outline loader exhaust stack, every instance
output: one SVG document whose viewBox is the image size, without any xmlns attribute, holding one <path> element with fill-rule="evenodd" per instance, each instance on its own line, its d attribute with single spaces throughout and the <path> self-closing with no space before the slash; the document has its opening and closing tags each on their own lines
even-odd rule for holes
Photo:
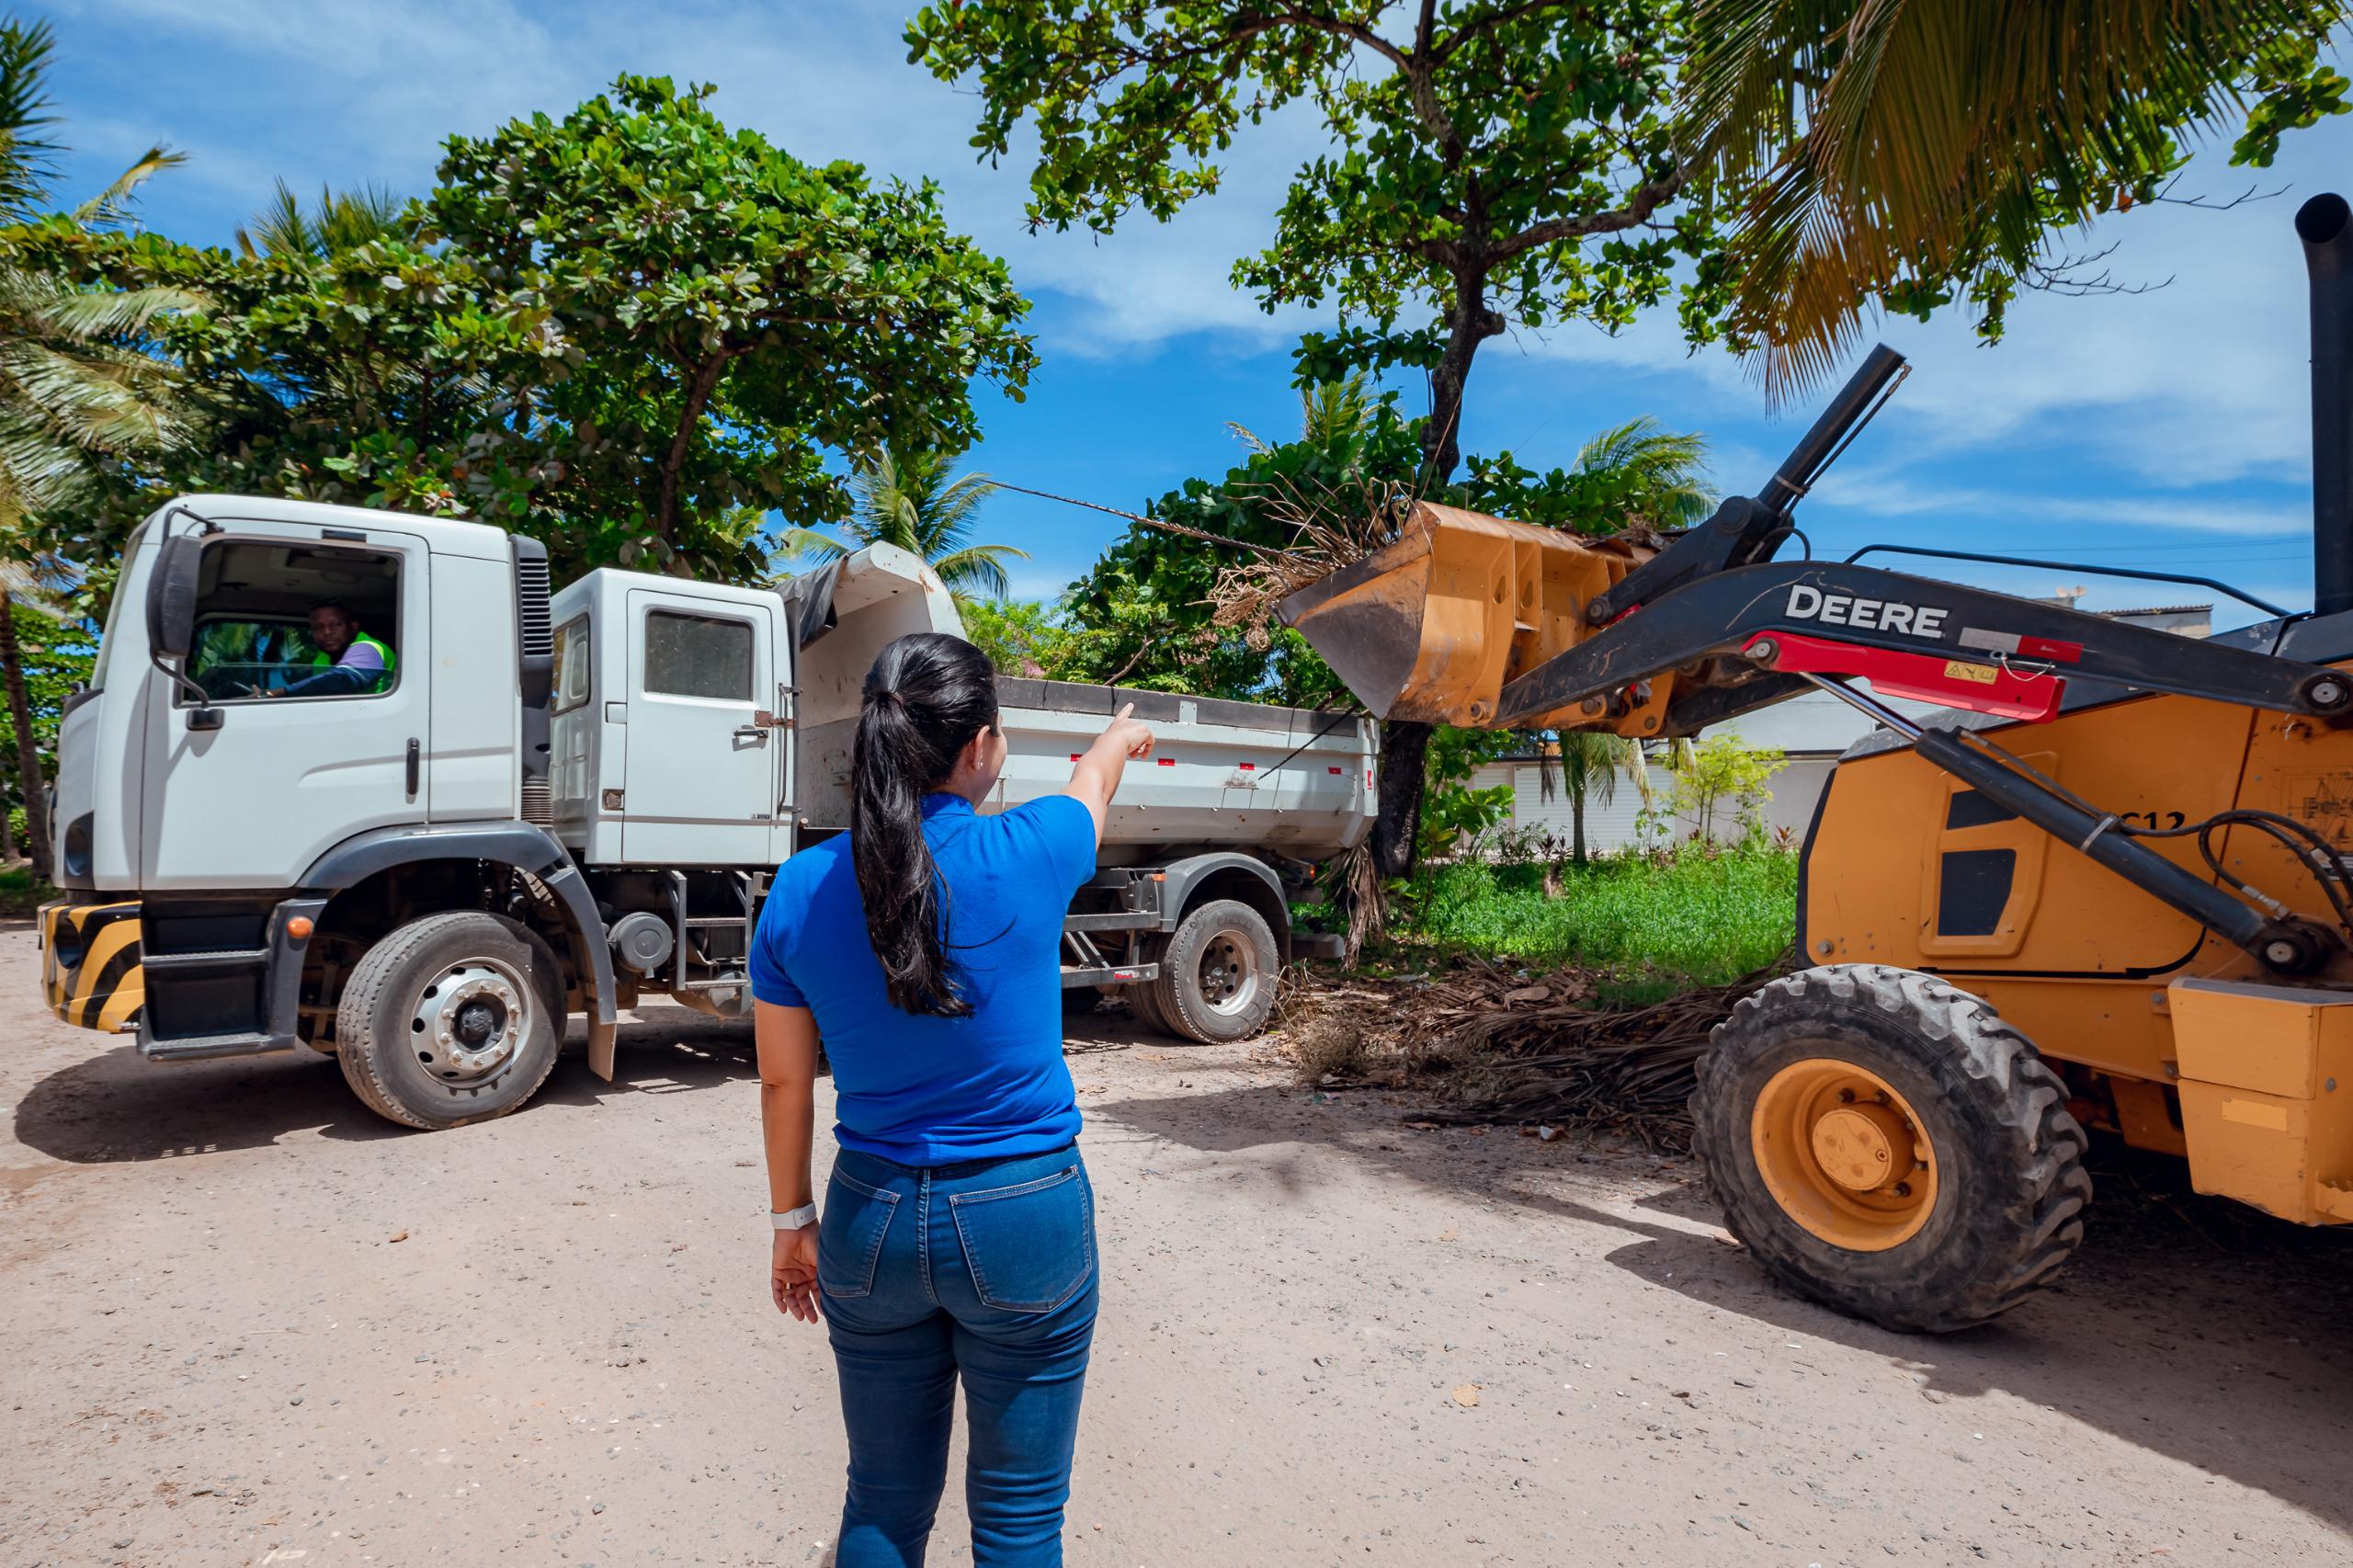
<svg viewBox="0 0 2353 1568">
<path fill-rule="evenodd" d="M 2295 214 L 2294 224 L 2303 244 L 2310 282 L 2313 512 L 2314 609 L 2321 616 L 2353 608 L 2353 209 L 2342 196 L 2328 192 L 2311 199 Z"/>
</svg>

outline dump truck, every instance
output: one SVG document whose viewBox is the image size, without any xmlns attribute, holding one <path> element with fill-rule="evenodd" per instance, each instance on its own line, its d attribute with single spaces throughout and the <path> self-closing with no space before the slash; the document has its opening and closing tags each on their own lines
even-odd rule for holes
<svg viewBox="0 0 2353 1568">
<path fill-rule="evenodd" d="M 517 1109 L 552 1069 L 571 1015 L 584 1015 L 590 1068 L 611 1079 L 619 1014 L 655 995 L 724 1017 L 748 1011 L 748 946 L 775 866 L 798 846 L 848 828 L 852 742 L 863 678 L 881 648 L 908 631 L 962 630 L 955 600 L 920 557 L 881 544 L 771 588 L 710 584 L 606 568 L 552 592 L 544 544 L 477 523 L 286 500 L 191 494 L 156 510 L 130 540 L 91 683 L 65 706 L 53 805 L 61 899 L 40 911 L 44 996 L 60 1019 L 97 1031 L 133 1030 L 140 1055 L 158 1063 L 302 1049 L 333 1054 L 363 1103 L 410 1128 L 449 1128 Z M 1121 991 L 1152 1026 L 1193 1041 L 1242 1039 L 1267 1019 L 1282 964 L 1318 939 L 1290 929 L 1291 903 L 1314 901 L 1313 866 L 1366 836 L 1373 815 L 1377 736 L 1362 716 L 1041 680 L 1004 679 L 999 690 L 1010 756 L 984 812 L 1055 791 L 1111 713 L 1131 701 L 1159 740 L 1152 761 L 1131 768 L 1107 815 L 1098 870 L 1066 915 L 1063 984 L 1074 1001 Z M 358 689 L 321 694 L 308 614 L 329 603 L 356 623 L 383 667 Z"/>
<path fill-rule="evenodd" d="M 2353 1223 L 2353 207 L 2328 194 L 2296 213 L 2311 282 L 2315 606 L 2297 614 L 2210 579 L 1890 542 L 1837 560 L 1784 559 L 1806 491 L 1894 388 L 1904 362 L 1878 347 L 1766 484 L 1674 539 L 1594 540 L 1409 501 L 1380 550 L 1297 591 L 1280 610 L 1376 714 L 1458 724 L 1677 737 L 1805 691 L 1828 690 L 1877 722 L 1835 767 L 1802 846 L 1794 972 L 1762 986 L 1714 1030 L 1690 1100 L 1696 1146 L 1728 1228 L 1772 1272 L 1802 1294 L 1897 1330 L 1947 1331 L 1987 1321 L 2051 1279 L 2080 1244 L 2091 1199 L 2086 1129 L 2185 1160 L 2193 1186 L 2307 1226 Z M 2245 601 L 2261 619 L 2205 642 L 1863 562 L 1893 554 L 2196 584 Z M 1887 696 L 1943 705 L 1909 718 Z"/>
</svg>

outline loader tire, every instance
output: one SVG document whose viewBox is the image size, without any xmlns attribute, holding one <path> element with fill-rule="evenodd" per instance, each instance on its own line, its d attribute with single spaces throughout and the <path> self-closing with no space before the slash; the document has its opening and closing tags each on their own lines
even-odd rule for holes
<svg viewBox="0 0 2353 1568">
<path fill-rule="evenodd" d="M 1926 974 L 1879 964 L 1812 968 L 1771 983 L 1745 999 L 1714 1032 L 1691 1099 L 1696 1147 L 1728 1229 L 1777 1277 L 1804 1296 L 1895 1331 L 1941 1333 L 1975 1326 L 2007 1310 L 2054 1276 L 2078 1246 L 2093 1187 L 2082 1163 L 2087 1138 L 2066 1108 L 2066 1088 L 2028 1040 L 1982 999 Z"/>
<path fill-rule="evenodd" d="M 557 1059 L 564 1028 L 563 985 L 556 957 L 546 942 L 515 922 L 480 911 L 429 915 L 396 928 L 368 949 L 344 986 L 336 1019 L 337 1056 L 347 1082 L 363 1103 L 390 1120 L 415 1129 L 444 1130 L 506 1115 L 527 1102 L 548 1077 Z"/>
<path fill-rule="evenodd" d="M 1187 913 L 1169 937 L 1160 960 L 1162 972 L 1153 986 L 1153 1004 L 1165 1033 L 1207 1044 L 1226 1043 L 1257 1033 L 1273 1011 L 1280 972 L 1279 950 L 1272 928 L 1256 908 L 1236 900 L 1211 900 Z"/>
</svg>

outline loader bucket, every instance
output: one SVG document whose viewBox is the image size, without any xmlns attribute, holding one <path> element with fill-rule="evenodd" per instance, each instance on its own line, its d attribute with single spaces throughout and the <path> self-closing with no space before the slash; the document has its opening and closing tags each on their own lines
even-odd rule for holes
<svg viewBox="0 0 2353 1568">
<path fill-rule="evenodd" d="M 1585 605 L 1656 551 L 1652 547 L 1611 539 L 1595 539 L 1427 503 L 1415 503 L 1392 544 L 1289 596 L 1278 608 L 1281 620 L 1298 631 L 1371 712 L 1379 717 L 1480 727 L 1494 716 L 1503 684 L 1587 635 Z M 1544 715 L 1528 727 L 1552 727 Z"/>
</svg>

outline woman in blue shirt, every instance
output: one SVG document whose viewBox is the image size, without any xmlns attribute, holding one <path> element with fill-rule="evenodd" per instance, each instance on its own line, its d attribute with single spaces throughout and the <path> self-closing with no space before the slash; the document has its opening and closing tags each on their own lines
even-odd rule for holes
<svg viewBox="0 0 2353 1568">
<path fill-rule="evenodd" d="M 1149 755 L 1153 735 L 1125 707 L 1074 767 L 1068 791 L 985 817 L 973 809 L 994 788 L 1006 756 L 991 665 L 969 642 L 922 632 L 891 642 L 867 676 L 855 742 L 851 829 L 785 861 L 767 895 L 751 954 L 764 1127 L 773 1208 L 772 1294 L 779 1310 L 807 1323 L 824 1319 L 835 1356 L 851 1459 L 836 1560 L 841 1568 L 898 1568 L 921 1562 L 945 1479 L 955 1383 L 963 1381 L 970 1429 L 967 1493 L 975 1568 L 1055 1565 L 1097 1294 L 1091 1189 L 1074 1142 L 1081 1121 L 1062 1050 L 1061 938 L 1069 899 L 1094 873 L 1102 822 L 1127 758 Z M 836 1088 L 836 1153 L 819 1224 L 813 1199 L 813 1085 L 821 1037 Z"/>
</svg>

